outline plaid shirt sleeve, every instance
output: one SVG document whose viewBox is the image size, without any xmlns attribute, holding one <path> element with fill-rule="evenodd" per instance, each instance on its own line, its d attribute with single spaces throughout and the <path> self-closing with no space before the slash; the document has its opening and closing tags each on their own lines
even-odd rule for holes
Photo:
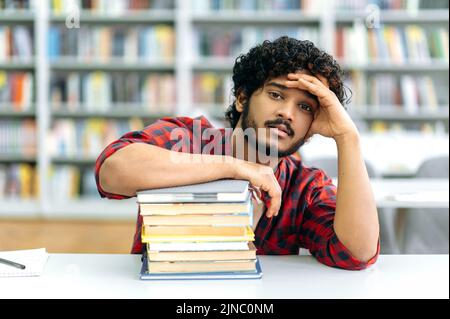
<svg viewBox="0 0 450 319">
<path fill-rule="evenodd" d="M 322 170 L 314 169 L 315 177 L 309 185 L 306 197 L 308 204 L 305 210 L 300 239 L 301 246 L 307 248 L 314 257 L 320 262 L 328 266 L 352 270 L 359 270 L 364 269 L 375 263 L 378 257 L 380 246 L 378 241 L 377 253 L 369 261 L 365 262 L 359 260 L 352 256 L 348 249 L 341 243 L 336 234 L 333 227 L 336 205 L 336 198 L 337 190 L 335 185 L 333 185 L 331 180 Z"/>
<path fill-rule="evenodd" d="M 145 143 L 161 147 L 166 149 L 170 149 L 181 141 L 182 143 L 187 142 L 192 140 L 192 136 L 181 136 L 177 135 L 178 140 L 171 140 L 171 131 L 176 128 L 186 128 L 186 132 L 191 132 L 192 130 L 193 119 L 185 117 L 180 117 L 176 118 L 164 118 L 159 120 L 153 124 L 148 126 L 140 131 L 133 131 L 127 133 L 117 140 L 109 144 L 97 158 L 95 166 L 95 178 L 98 191 L 101 197 L 105 197 L 111 199 L 125 199 L 130 197 L 109 193 L 103 190 L 99 182 L 99 173 L 101 166 L 105 160 L 119 150 L 133 143 Z M 201 123 L 204 127 L 210 125 L 204 117 L 200 117 Z"/>
</svg>

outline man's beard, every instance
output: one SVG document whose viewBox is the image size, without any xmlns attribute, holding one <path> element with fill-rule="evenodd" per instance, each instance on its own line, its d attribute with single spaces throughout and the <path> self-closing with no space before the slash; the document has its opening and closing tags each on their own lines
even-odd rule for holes
<svg viewBox="0 0 450 319">
<path fill-rule="evenodd" d="M 244 137 L 247 142 L 255 147 L 258 152 L 265 152 L 264 154 L 268 155 L 269 154 L 273 154 L 273 150 L 271 153 L 271 148 L 275 147 L 271 143 L 267 143 L 259 142 L 257 137 L 258 135 L 258 128 L 253 120 L 249 119 L 249 106 L 247 103 L 244 107 L 242 114 L 242 128 L 244 133 L 246 129 L 250 128 L 254 129 L 256 134 L 255 136 L 256 140 L 253 140 L 254 135 L 250 134 L 250 141 L 248 136 L 245 134 Z M 293 154 L 298 151 L 300 147 L 304 145 L 305 141 L 302 137 L 301 139 L 296 142 L 290 147 L 286 150 L 280 150 L 279 148 L 275 150 L 278 158 L 289 156 Z M 263 129 L 267 129 L 267 125 L 271 125 L 273 121 L 266 121 L 265 126 Z M 288 129 L 292 132 L 289 125 Z"/>
</svg>

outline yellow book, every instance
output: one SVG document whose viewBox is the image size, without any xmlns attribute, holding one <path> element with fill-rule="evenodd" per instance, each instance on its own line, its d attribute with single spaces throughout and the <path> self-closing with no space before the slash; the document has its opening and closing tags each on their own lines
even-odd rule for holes
<svg viewBox="0 0 450 319">
<path fill-rule="evenodd" d="M 33 174 L 33 182 L 32 180 L 33 188 L 32 197 L 34 198 L 38 198 L 40 195 L 40 188 L 39 175 L 36 169 L 34 169 Z"/>
<path fill-rule="evenodd" d="M 53 8 L 53 14 L 58 15 L 62 14 L 62 9 L 63 3 L 62 5 L 62 0 L 52 0 Z"/>
<path fill-rule="evenodd" d="M 184 227 L 178 231 L 174 230 L 173 227 L 167 227 L 156 229 L 158 227 L 143 226 L 142 228 L 141 239 L 143 243 L 174 242 L 219 242 L 242 241 L 254 241 L 254 233 L 250 226 L 244 227 L 217 227 L 217 232 L 212 229 L 214 227 L 204 227 L 202 226 L 195 229 L 192 227 Z"/>
<path fill-rule="evenodd" d="M 70 171 L 70 198 L 78 198 L 79 196 L 80 176 L 80 170 L 77 168 L 73 167 Z"/>
<path fill-rule="evenodd" d="M 29 165 L 25 164 L 21 164 L 19 167 L 20 184 L 21 192 L 21 198 L 24 199 L 28 199 L 32 197 L 32 182 L 33 168 Z"/>
<path fill-rule="evenodd" d="M 157 41 L 159 49 L 160 54 L 162 59 L 168 62 L 172 62 L 175 50 L 175 35 L 172 27 L 167 26 L 163 25 L 159 25 L 155 27 L 155 34 Z"/>
<path fill-rule="evenodd" d="M 8 84 L 7 81 L 7 73 L 3 71 L 0 71 L 0 88 L 1 90 L 3 86 L 4 87 Z"/>
</svg>

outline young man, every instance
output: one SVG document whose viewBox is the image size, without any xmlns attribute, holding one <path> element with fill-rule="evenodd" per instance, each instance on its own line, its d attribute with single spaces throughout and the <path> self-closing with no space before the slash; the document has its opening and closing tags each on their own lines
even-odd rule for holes
<svg viewBox="0 0 450 319">
<path fill-rule="evenodd" d="M 377 210 L 361 151 L 359 133 L 343 106 L 346 99 L 341 69 L 332 57 L 314 46 L 311 42 L 282 37 L 272 42 L 266 41 L 237 58 L 233 71 L 235 101 L 225 114 L 233 129 L 230 135 L 224 129 L 214 129 L 204 117 L 194 119 L 183 117 L 162 119 L 140 131 L 128 133 L 108 146 L 99 157 L 96 164 L 96 179 L 99 192 L 103 198 L 121 199 L 134 196 L 138 190 L 190 184 L 228 178 L 248 180 L 261 197 L 263 204 L 255 207 L 255 243 L 258 254 L 298 254 L 300 248 L 307 248 L 315 258 L 326 265 L 347 269 L 363 269 L 375 262 L 379 253 L 379 230 Z M 321 169 L 305 167 L 295 153 L 314 133 L 335 139 L 338 151 L 338 190 Z M 140 238 L 142 218 L 138 218 L 132 253 L 142 253 L 143 247 Z M 256 134 L 244 134 L 253 128 Z"/>
</svg>

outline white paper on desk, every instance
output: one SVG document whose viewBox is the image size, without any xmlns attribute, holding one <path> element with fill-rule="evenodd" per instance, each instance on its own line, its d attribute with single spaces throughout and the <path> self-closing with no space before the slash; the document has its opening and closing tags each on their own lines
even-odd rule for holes
<svg viewBox="0 0 450 319">
<path fill-rule="evenodd" d="M 14 251 L 0 251 L 0 258 L 6 259 L 14 262 L 22 264 L 26 266 L 26 268 L 22 270 L 6 265 L 0 263 L 0 277 L 17 277 L 40 276 L 43 271 L 49 255 L 44 247 L 39 249 L 37 249 Z"/>
<path fill-rule="evenodd" d="M 386 199 L 404 202 L 444 202 L 448 201 L 448 191 L 421 191 L 423 192 L 400 193 L 386 196 Z"/>
</svg>

